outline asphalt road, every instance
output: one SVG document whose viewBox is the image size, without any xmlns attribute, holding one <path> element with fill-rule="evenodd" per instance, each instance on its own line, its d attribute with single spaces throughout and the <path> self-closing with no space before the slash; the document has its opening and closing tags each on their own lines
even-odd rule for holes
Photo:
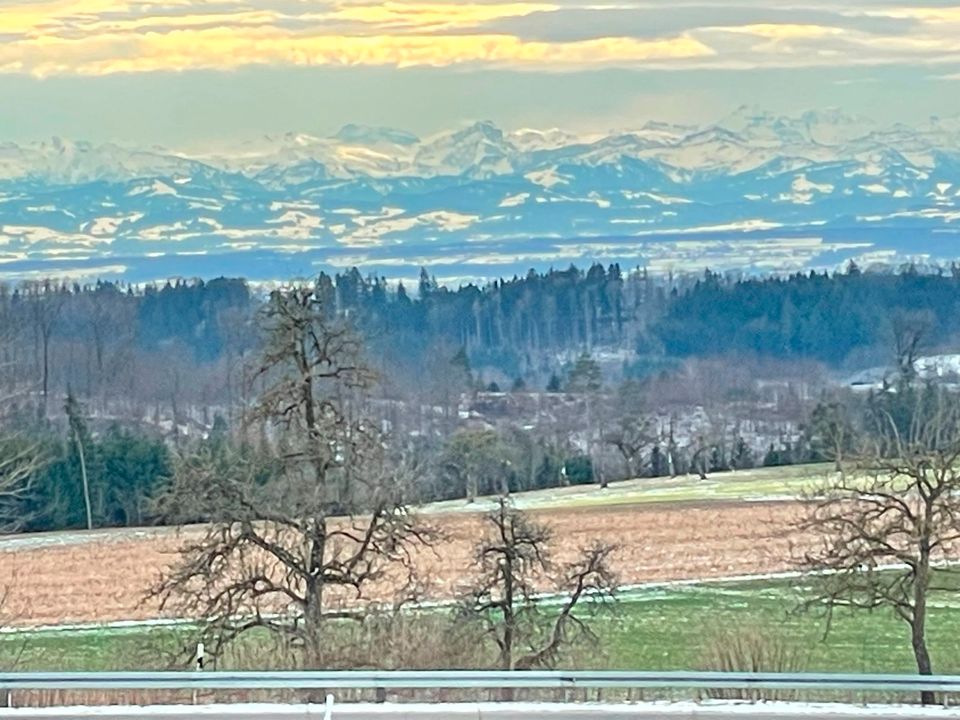
<svg viewBox="0 0 960 720">
<path fill-rule="evenodd" d="M 380 705 L 364 704 L 334 705 L 328 708 L 323 705 L 233 705 L 133 707 L 127 706 L 70 708 L 0 709 L 0 717 L 12 720 L 66 720 L 76 718 L 95 718 L 99 720 L 140 720 L 147 718 L 174 720 L 201 718 L 209 720 L 290 720 L 294 718 L 337 720 L 728 720 L 739 717 L 745 720 L 851 720 L 862 718 L 870 720 L 943 720 L 960 718 L 960 708 L 905 706 L 865 706 L 829 704 L 715 702 L 717 703 L 574 704 L 485 703 L 481 704 L 392 704 Z"/>
</svg>

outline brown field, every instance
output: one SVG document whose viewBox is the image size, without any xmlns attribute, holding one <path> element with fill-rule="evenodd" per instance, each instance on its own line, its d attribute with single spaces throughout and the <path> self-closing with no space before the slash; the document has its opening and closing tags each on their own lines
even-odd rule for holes
<svg viewBox="0 0 960 720">
<path fill-rule="evenodd" d="M 755 574 L 790 570 L 790 525 L 800 509 L 797 503 L 654 504 L 539 511 L 534 514 L 551 525 L 555 531 L 554 558 L 559 562 L 569 558 L 578 548 L 598 539 L 620 545 L 615 564 L 624 584 Z M 172 559 L 184 538 L 171 528 L 140 531 L 109 531 L 38 537 L 0 545 L 0 583 L 10 578 L 6 612 L 9 623 L 20 625 L 108 622 L 162 617 L 155 603 L 144 601 L 145 592 Z M 439 547 L 418 554 L 417 570 L 432 582 L 430 593 L 434 599 L 451 598 L 468 575 L 472 544 L 481 532 L 479 516 L 459 513 L 430 518 L 445 530 L 449 538 Z"/>
</svg>

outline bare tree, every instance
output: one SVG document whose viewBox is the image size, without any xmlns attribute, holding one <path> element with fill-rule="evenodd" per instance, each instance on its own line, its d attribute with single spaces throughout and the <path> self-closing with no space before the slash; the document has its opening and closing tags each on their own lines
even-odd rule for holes
<svg viewBox="0 0 960 720">
<path fill-rule="evenodd" d="M 849 408 L 846 403 L 839 401 L 819 403 L 812 412 L 806 429 L 807 439 L 813 451 L 822 457 L 833 462 L 835 471 L 843 473 L 845 457 L 856 449 L 857 431 Z"/>
<path fill-rule="evenodd" d="M 638 477 L 643 471 L 644 457 L 658 442 L 658 433 L 654 418 L 647 411 L 645 393 L 640 383 L 634 380 L 628 380 L 621 384 L 610 404 L 609 412 L 613 417 L 612 426 L 604 434 L 603 438 L 606 443 L 613 446 L 622 456 L 628 478 Z"/>
<path fill-rule="evenodd" d="M 6 433 L 0 437 L 0 534 L 16 532 L 22 528 L 29 518 L 25 503 L 29 498 L 34 478 L 44 463 L 39 447 L 14 433 Z"/>
<path fill-rule="evenodd" d="M 891 321 L 891 328 L 894 356 L 899 380 L 903 383 L 911 383 L 916 377 L 916 362 L 922 349 L 927 341 L 935 319 L 930 311 L 913 311 L 899 310 L 893 314 Z"/>
<path fill-rule="evenodd" d="M 136 334 L 135 315 L 136 309 L 133 299 L 124 295 L 115 285 L 105 283 L 83 293 L 75 299 L 79 307 L 79 318 L 82 322 L 88 353 L 92 353 L 93 367 L 88 368 L 87 393 L 90 400 L 99 394 L 100 405 L 105 404 L 106 383 L 115 381 L 115 375 L 125 363 L 129 362 L 129 348 Z"/>
<path fill-rule="evenodd" d="M 605 437 L 606 442 L 614 446 L 623 458 L 628 478 L 639 477 L 643 471 L 645 453 L 649 452 L 658 440 L 657 428 L 652 418 L 641 416 L 621 417 L 612 429 L 608 431 Z"/>
<path fill-rule="evenodd" d="M 614 598 L 618 582 L 608 563 L 615 546 L 598 543 L 581 550 L 577 560 L 555 571 L 548 552 L 552 536 L 550 529 L 511 506 L 507 499 L 500 498 L 497 508 L 486 515 L 487 533 L 475 548 L 475 562 L 478 574 L 472 587 L 462 600 L 460 610 L 462 617 L 479 621 L 497 648 L 497 665 L 504 669 L 525 669 L 554 666 L 563 647 L 584 639 L 594 639 L 587 620 Z M 544 610 L 545 599 L 537 593 L 552 591 L 559 593 L 559 601 L 550 613 Z"/>
<path fill-rule="evenodd" d="M 21 665 L 24 654 L 27 648 L 28 640 L 25 639 L 17 643 L 5 641 L 0 652 L 0 672 L 13 672 Z M 5 584 L 0 584 L 0 629 L 10 627 L 20 614 L 12 607 L 10 587 L 17 580 L 15 575 Z M 11 693 L 7 691 L 0 691 L 0 708 L 11 707 Z"/>
<path fill-rule="evenodd" d="M 443 476 L 454 480 L 458 490 L 462 490 L 468 503 L 474 502 L 478 494 L 496 492 L 504 496 L 509 495 L 509 479 L 512 463 L 509 450 L 499 434 L 492 430 L 464 430 L 454 434 L 447 444 L 439 460 Z"/>
<path fill-rule="evenodd" d="M 363 361 L 360 342 L 351 329 L 335 318 L 311 287 L 273 293 L 261 317 L 265 347 L 259 371 L 263 389 L 250 415 L 251 431 L 267 436 L 266 458 L 216 448 L 180 462 L 165 507 L 181 521 L 201 519 L 209 522 L 198 539 L 187 541 L 178 562 L 162 577 L 152 594 L 163 606 L 202 620 L 206 637 L 214 653 L 254 628 L 264 630 L 300 649 L 307 667 L 320 667 L 334 661 L 325 645 L 322 626 L 332 612 L 349 615 L 376 591 L 396 602 L 415 597 L 418 589 L 411 556 L 413 546 L 430 542 L 430 532 L 408 513 L 405 503 L 408 476 L 374 422 L 362 414 L 362 393 L 373 379 Z"/>
<path fill-rule="evenodd" d="M 911 645 L 919 673 L 932 674 L 933 666 L 927 644 L 928 602 L 932 591 L 953 589 L 956 584 L 943 582 L 951 570 L 945 563 L 956 550 L 960 535 L 960 415 L 957 396 L 931 390 L 919 398 L 909 429 L 904 434 L 887 414 L 887 437 L 875 439 L 855 457 L 855 472 L 836 477 L 808 499 L 807 512 L 798 529 L 816 538 L 818 543 L 802 553 L 801 566 L 814 575 L 817 592 L 807 607 L 824 609 L 829 620 L 836 608 L 868 609 L 889 608 L 909 626 Z M 933 693 L 923 692 L 923 703 L 933 702 Z"/>
<path fill-rule="evenodd" d="M 58 287 L 48 280 L 41 282 L 30 282 L 23 285 L 23 295 L 28 301 L 29 312 L 34 334 L 35 352 L 40 372 L 42 394 L 41 417 L 46 417 L 49 388 L 50 362 L 50 352 L 53 332 L 56 327 L 67 296 L 67 289 Z"/>
</svg>

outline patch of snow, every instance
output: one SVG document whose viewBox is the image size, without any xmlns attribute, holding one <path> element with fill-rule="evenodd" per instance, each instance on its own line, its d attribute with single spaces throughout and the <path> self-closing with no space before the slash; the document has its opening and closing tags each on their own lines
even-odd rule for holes
<svg viewBox="0 0 960 720">
<path fill-rule="evenodd" d="M 117 230 L 125 223 L 135 223 L 144 217 L 144 213 L 138 212 L 126 216 L 114 217 L 102 217 L 94 219 L 85 230 L 95 236 L 112 235 L 116 234 Z"/>
<path fill-rule="evenodd" d="M 277 218 L 267 220 L 267 224 L 290 224 L 304 228 L 323 228 L 323 223 L 322 218 L 301 211 L 293 210 L 289 210 Z"/>
<path fill-rule="evenodd" d="M 465 229 L 479 220 L 479 216 L 475 215 L 470 215 L 449 211 L 435 211 L 418 215 L 417 220 L 422 220 L 437 225 L 441 230 L 448 231 L 452 231 Z"/>
<path fill-rule="evenodd" d="M 276 212 L 284 210 L 318 210 L 321 208 L 317 203 L 308 201 L 272 201 L 269 207 L 271 212 Z"/>
<path fill-rule="evenodd" d="M 550 168 L 526 173 L 523 177 L 533 183 L 548 189 L 558 185 L 568 184 L 569 178 L 557 172 L 557 167 Z"/>
<path fill-rule="evenodd" d="M 800 174 L 792 182 L 791 187 L 795 192 L 802 193 L 818 192 L 824 194 L 832 193 L 834 189 L 834 185 L 827 183 L 818 184 L 818 183 L 808 180 L 805 174 Z"/>
<path fill-rule="evenodd" d="M 498 207 L 515 207 L 524 204 L 531 195 L 528 193 L 521 193 L 514 195 L 505 197 L 499 204 Z"/>
<path fill-rule="evenodd" d="M 152 192 L 150 193 L 152 196 L 171 195 L 175 196 L 178 194 L 175 188 L 174 188 L 160 180 L 155 180 L 151 187 Z"/>
</svg>

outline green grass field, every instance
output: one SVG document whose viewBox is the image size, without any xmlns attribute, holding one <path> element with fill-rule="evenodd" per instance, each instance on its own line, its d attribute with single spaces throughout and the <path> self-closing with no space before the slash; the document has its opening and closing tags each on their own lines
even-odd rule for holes
<svg viewBox="0 0 960 720">
<path fill-rule="evenodd" d="M 524 509 L 544 509 L 673 502 L 695 502 L 778 499 L 795 499 L 805 491 L 816 487 L 832 470 L 831 464 L 810 464 L 781 467 L 772 467 L 711 474 L 706 481 L 694 475 L 687 475 L 674 478 L 642 478 L 611 483 L 606 489 L 601 490 L 594 484 L 532 491 L 513 495 L 515 506 Z M 428 512 L 476 511 L 494 507 L 495 498 L 479 498 L 474 504 L 467 504 L 463 499 L 433 503 L 424 509 Z"/>
<path fill-rule="evenodd" d="M 605 624 L 600 633 L 611 667 L 636 669 L 702 669 L 706 647 L 716 635 L 718 630 L 756 632 L 769 636 L 803 656 L 805 670 L 845 672 L 915 672 L 909 640 L 909 627 L 890 612 L 843 611 L 835 613 L 829 634 L 824 638 L 824 621 L 818 616 L 794 612 L 805 589 L 794 581 L 778 580 L 694 585 L 649 592 L 648 597 L 624 603 L 619 616 Z M 936 671 L 946 673 L 960 673 L 960 596 L 937 596 L 932 604 L 928 632 Z"/>
<path fill-rule="evenodd" d="M 647 670 L 704 669 L 704 656 L 718 629 L 769 634 L 804 657 L 804 670 L 860 672 L 914 672 L 907 626 L 887 612 L 836 614 L 831 633 L 824 639 L 821 619 L 791 612 L 804 589 L 791 581 L 772 580 L 705 584 L 644 590 L 624 598 L 615 615 L 596 620 L 595 628 L 600 638 L 599 648 L 578 648 L 563 662 L 566 666 Z M 184 630 L 131 628 L 119 630 L 62 631 L 0 636 L 0 665 L 20 655 L 20 669 L 55 670 L 163 669 L 162 650 L 182 641 Z M 934 597 L 930 614 L 929 639 L 937 673 L 960 673 L 960 595 Z"/>
</svg>

